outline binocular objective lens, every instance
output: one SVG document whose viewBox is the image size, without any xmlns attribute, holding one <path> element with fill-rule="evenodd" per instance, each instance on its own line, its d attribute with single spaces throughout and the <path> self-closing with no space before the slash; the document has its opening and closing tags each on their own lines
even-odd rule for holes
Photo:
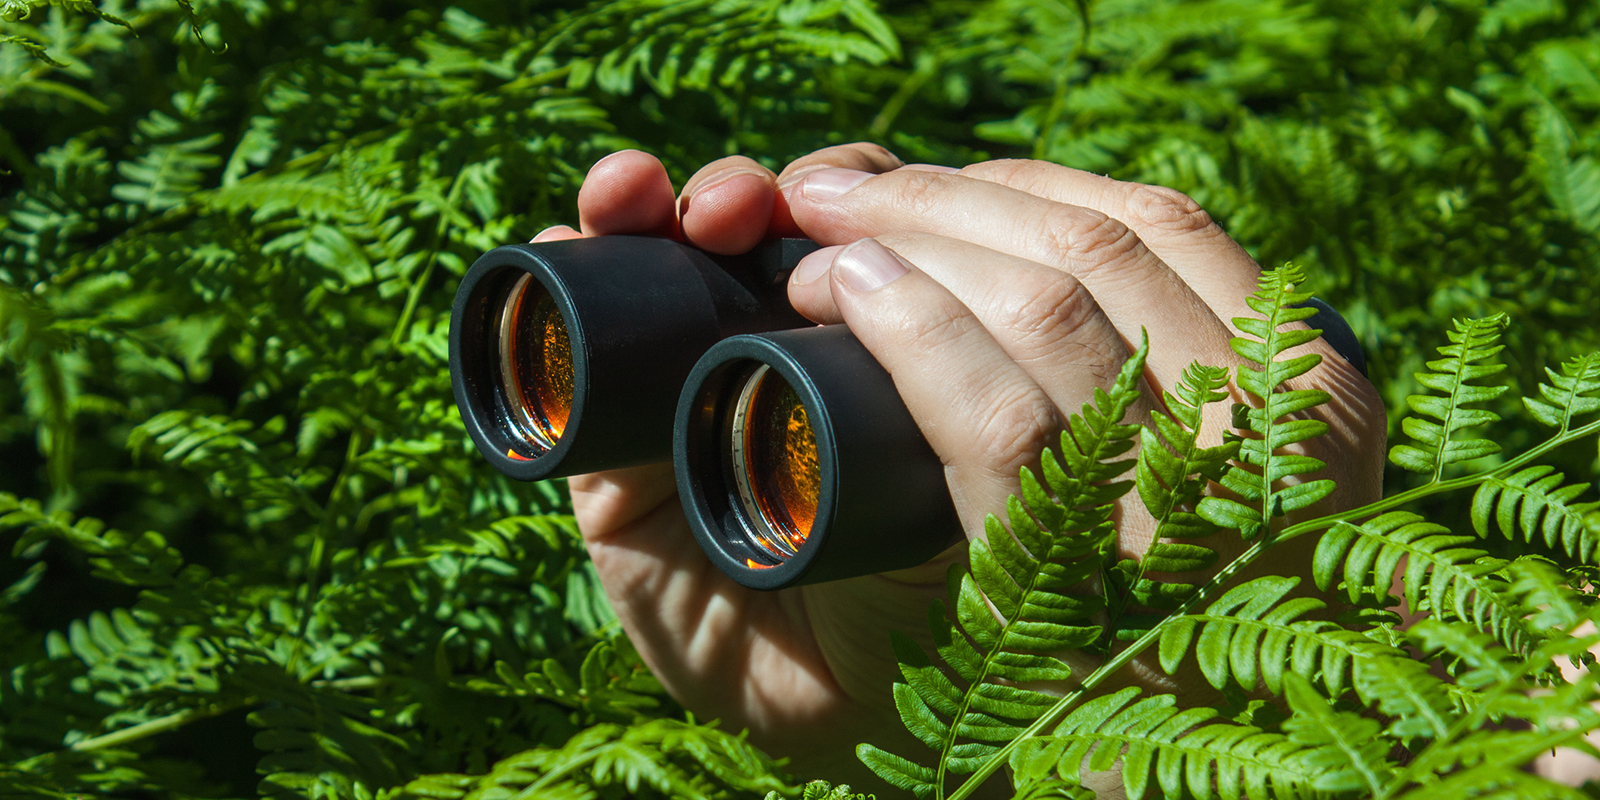
<svg viewBox="0 0 1600 800">
<path fill-rule="evenodd" d="M 554 447 L 567 425 L 572 409 L 574 369 L 568 331 L 560 311 L 547 290 L 531 275 L 524 274 L 508 294 L 500 316 L 498 343 L 502 384 L 510 408 L 513 431 L 535 449 L 534 457 Z M 531 458 L 513 450 L 506 455 L 520 459 Z"/>
<path fill-rule="evenodd" d="M 740 392 L 730 425 L 731 469 L 754 545 L 780 562 L 794 556 L 810 534 L 817 513 L 821 480 L 816 441 L 809 417 L 798 395 L 777 372 L 763 364 L 749 376 Z"/>
</svg>

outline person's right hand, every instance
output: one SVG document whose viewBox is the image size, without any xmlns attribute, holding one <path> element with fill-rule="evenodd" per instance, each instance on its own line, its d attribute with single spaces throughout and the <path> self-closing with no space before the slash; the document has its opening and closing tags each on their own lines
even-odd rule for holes
<svg viewBox="0 0 1600 800">
<path fill-rule="evenodd" d="M 945 465 L 950 489 L 969 537 L 1018 490 L 1018 471 L 1054 442 L 1062 421 L 1111 380 L 1146 326 L 1152 337 L 1145 410 L 1192 360 L 1232 366 L 1227 318 L 1241 314 L 1259 270 L 1252 260 L 1185 197 L 1169 190 L 1128 184 L 1039 162 L 992 162 L 963 169 L 904 166 L 880 147 L 853 145 L 818 151 L 775 176 L 746 158 L 723 159 L 698 172 L 676 201 L 660 163 L 641 153 L 617 153 L 595 166 L 580 195 L 580 227 L 547 230 L 540 239 L 622 233 L 676 236 L 713 252 L 743 252 L 764 236 L 802 232 L 828 247 L 804 260 L 790 283 L 795 307 L 817 322 L 845 322 L 891 373 L 902 398 Z M 915 756 L 890 702 L 888 687 L 897 673 L 885 639 L 889 629 L 921 634 L 928 600 L 942 595 L 945 560 L 915 570 L 770 593 L 745 591 L 711 567 L 690 535 L 674 494 L 669 466 L 578 476 L 570 482 L 581 529 L 624 627 L 658 676 L 689 709 L 751 730 L 753 739 L 772 753 L 795 756 L 797 768 L 860 784 L 850 746 L 862 740 Z M 1328 360 L 1304 381 L 1332 391 L 1336 401 L 1320 412 L 1334 430 L 1309 451 L 1327 461 L 1342 490 L 1327 503 L 1335 508 L 1375 499 L 1382 470 L 1383 413 L 1371 386 L 1325 346 Z M 1148 518 L 1134 499 L 1120 508 L 1125 554 L 1137 554 L 1151 533 Z M 1068 654 L 1081 675 L 1093 660 Z"/>
</svg>

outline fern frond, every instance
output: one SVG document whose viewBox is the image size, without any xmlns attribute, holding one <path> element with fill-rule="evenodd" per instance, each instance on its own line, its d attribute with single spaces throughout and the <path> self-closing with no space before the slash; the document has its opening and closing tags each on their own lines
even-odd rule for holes
<svg viewBox="0 0 1600 800">
<path fill-rule="evenodd" d="M 709 800 L 726 795 L 727 791 L 789 793 L 793 790 L 772 776 L 777 767 L 767 756 L 738 736 L 701 724 L 672 719 L 655 719 L 630 726 L 602 724 L 583 729 L 560 748 L 537 748 L 503 759 L 485 776 L 431 775 L 411 780 L 402 796 L 430 800 L 488 800 L 507 797 L 574 798 L 621 795 L 635 796 L 648 787 L 669 797 Z"/>
<path fill-rule="evenodd" d="M 134 161 L 118 163 L 117 170 L 126 181 L 113 187 L 112 195 L 119 200 L 155 211 L 165 210 L 182 204 L 202 186 L 203 173 L 220 165 L 221 157 L 209 151 L 223 141 L 222 134 L 213 134 L 179 142 L 152 145 L 147 153 Z"/>
<path fill-rule="evenodd" d="M 1322 535 L 1313 558 L 1313 575 L 1319 589 L 1332 592 L 1341 582 L 1352 603 L 1369 591 L 1387 592 L 1402 559 L 1406 562 L 1403 580 L 1406 607 L 1413 613 L 1425 611 L 1467 622 L 1492 635 L 1511 650 L 1526 653 L 1543 637 L 1524 623 L 1524 606 L 1508 593 L 1509 585 L 1501 573 L 1508 562 L 1491 557 L 1483 550 L 1461 546 L 1476 541 L 1475 537 L 1451 535 L 1446 527 L 1431 523 L 1410 512 L 1390 512 L 1360 524 L 1339 523 Z"/>
<path fill-rule="evenodd" d="M 1113 504 L 1133 483 L 1114 480 L 1133 467 L 1130 459 L 1113 460 L 1131 450 L 1138 427 L 1121 423 L 1136 398 L 1148 347 L 1147 339 L 1124 365 L 1109 393 L 1096 389 L 1095 402 L 1072 417 L 1061 437 L 1061 462 L 1047 449 L 1040 464 L 1053 498 L 1028 470 L 1022 472 L 1022 498 L 1012 497 L 1008 504 L 1009 529 L 992 515 L 986 521 L 987 539 L 974 539 L 970 546 L 971 572 L 952 566 L 948 606 L 936 602 L 928 614 L 936 650 L 962 687 L 907 638 L 896 635 L 894 644 L 905 682 L 894 685 L 895 703 L 909 731 L 938 754 L 938 767 L 925 767 L 865 743 L 857 748 L 858 757 L 891 784 L 922 797 L 943 797 L 946 775 L 971 773 L 1057 702 L 1055 697 L 1015 685 L 1023 682 L 1067 680 L 1072 670 L 1052 654 L 1089 645 L 1101 632 L 1089 618 L 1103 606 L 1099 596 L 1073 593 L 1074 588 L 1097 573 L 1114 544 Z"/>
<path fill-rule="evenodd" d="M 1216 531 L 1216 526 L 1188 510 L 1199 500 L 1208 480 L 1219 480 L 1227 460 L 1239 449 L 1236 442 L 1208 448 L 1198 446 L 1197 442 L 1206 406 L 1227 399 L 1228 369 L 1192 363 L 1186 370 L 1175 392 L 1165 393 L 1165 405 L 1169 413 L 1151 412 L 1152 427 L 1141 429 L 1141 447 L 1136 476 L 1136 487 L 1145 506 L 1158 523 L 1146 559 L 1156 554 L 1161 539 L 1174 538 L 1190 539 L 1206 536 Z M 1141 577 L 1149 568 L 1141 564 Z"/>
<path fill-rule="evenodd" d="M 1440 652 L 1457 660 L 1455 670 L 1459 684 L 1475 690 L 1446 736 L 1439 737 L 1420 751 L 1385 795 L 1419 782 L 1423 785 L 1404 797 L 1525 796 L 1567 796 L 1551 785 L 1526 781 L 1525 765 L 1540 753 L 1559 747 L 1573 747 L 1594 755 L 1600 755 L 1583 737 L 1600 727 L 1600 714 L 1592 706 L 1598 697 L 1595 676 L 1587 671 L 1571 682 L 1542 687 L 1534 680 L 1557 659 L 1590 659 L 1589 650 L 1600 641 L 1600 634 L 1572 635 L 1591 616 L 1560 614 L 1567 635 L 1549 637 L 1527 659 L 1516 659 L 1482 634 L 1462 624 L 1426 620 L 1413 627 L 1409 637 L 1426 653 Z M 1535 584 L 1546 583 L 1555 570 L 1532 562 L 1518 571 Z M 1517 730 L 1487 723 L 1510 717 L 1528 722 L 1528 729 Z M 1541 600 L 1541 591 L 1528 594 L 1531 601 Z"/>
<path fill-rule="evenodd" d="M 240 671 L 240 680 L 276 700 L 271 706 L 257 709 L 247 717 L 250 724 L 262 730 L 254 737 L 257 748 L 265 752 L 256 766 L 263 777 L 259 791 L 266 796 L 282 799 L 349 795 L 355 782 L 390 787 L 404 781 L 407 776 L 407 743 L 399 737 L 380 728 L 371 716 L 371 701 L 337 692 L 316 690 L 291 681 L 284 673 L 252 666 Z"/>
<path fill-rule="evenodd" d="M 603 722 L 628 722 L 639 718 L 643 712 L 659 707 L 665 691 L 657 679 L 651 674 L 625 639 L 621 639 L 616 643 L 602 641 L 590 649 L 581 666 L 577 681 L 557 659 L 544 659 L 535 671 L 520 675 L 505 661 L 495 663 L 495 670 L 500 682 L 479 679 L 466 682 L 466 689 L 506 696 L 539 697 L 582 712 L 586 723 Z"/>
<path fill-rule="evenodd" d="M 1359 792 L 1366 796 L 1379 796 L 1395 771 L 1395 765 L 1386 758 L 1391 743 L 1383 736 L 1379 722 L 1350 712 L 1337 710 L 1317 692 L 1308 679 L 1296 672 L 1285 675 L 1285 696 L 1293 713 L 1282 725 L 1291 742 L 1314 750 L 1303 757 L 1307 764 L 1320 769 L 1320 773 L 1311 783 L 1314 789 L 1324 792 Z"/>
<path fill-rule="evenodd" d="M 1560 374 L 1546 367 L 1545 371 L 1552 383 L 1539 385 L 1540 398 L 1525 397 L 1522 402 L 1533 416 L 1548 425 L 1557 427 L 1562 434 L 1569 430 L 1575 417 L 1600 410 L 1600 352 L 1571 358 L 1562 364 Z"/>
<path fill-rule="evenodd" d="M 1475 690 L 1495 684 L 1510 684 L 1521 676 L 1518 665 L 1526 663 L 1496 641 L 1492 636 L 1469 624 L 1458 621 L 1448 622 L 1433 617 L 1416 623 L 1407 631 L 1407 637 L 1425 654 L 1444 653 L 1456 662 L 1456 678 L 1458 685 Z"/>
<path fill-rule="evenodd" d="M 169 585 L 183 566 L 182 556 L 160 534 L 152 531 L 134 535 L 107 528 L 102 521 L 91 517 L 74 518 L 68 511 L 45 512 L 37 501 L 30 499 L 22 500 L 0 491 L 0 530 L 21 529 L 21 533 L 13 547 L 14 555 L 36 557 L 47 540 L 57 539 L 88 556 L 97 577 L 133 586 L 156 587 Z"/>
<path fill-rule="evenodd" d="M 1595 602 L 1594 597 L 1575 591 L 1569 576 L 1538 556 L 1524 556 L 1511 562 L 1506 569 L 1511 583 L 1509 593 L 1515 596 L 1523 608 L 1528 610 L 1527 624 L 1534 630 L 1551 635 L 1565 635 L 1576 628 L 1593 613 Z"/>
<path fill-rule="evenodd" d="M 1470 518 L 1479 537 L 1488 537 L 1492 528 L 1497 528 L 1506 539 L 1542 543 L 1553 551 L 1561 552 L 1584 563 L 1593 565 L 1600 562 L 1596 549 L 1600 542 L 1600 517 L 1592 513 L 1600 508 L 1600 501 L 1574 502 L 1590 488 L 1588 483 L 1561 485 L 1566 476 L 1547 465 L 1535 465 L 1505 476 L 1490 476 L 1481 483 L 1473 498 Z"/>
<path fill-rule="evenodd" d="M 1206 405 L 1226 399 L 1227 369 L 1193 363 L 1187 368 L 1175 391 L 1165 394 L 1166 414 L 1159 410 L 1151 411 L 1152 427 L 1141 428 L 1141 445 L 1136 470 L 1136 488 L 1144 505 L 1157 523 L 1146 551 L 1136 560 L 1126 560 L 1107 572 L 1107 579 L 1116 583 L 1112 619 L 1115 639 L 1130 640 L 1143 633 L 1138 617 L 1124 618 L 1121 608 L 1130 604 L 1161 610 L 1174 609 L 1195 590 L 1193 585 L 1149 579 L 1149 572 L 1183 573 L 1207 569 L 1217 561 L 1214 549 L 1189 541 L 1214 534 L 1220 528 L 1193 511 L 1209 481 L 1220 479 L 1227 461 L 1237 453 L 1238 442 L 1229 442 L 1213 447 L 1199 447 L 1197 440 Z"/>
<path fill-rule="evenodd" d="M 325 467 L 290 468 L 289 445 L 281 439 L 286 424 L 280 416 L 261 425 L 220 415 L 203 415 L 185 410 L 172 410 L 157 415 L 136 426 L 128 435 L 128 447 L 136 451 L 147 448 L 157 451 L 164 460 L 211 473 L 215 489 L 244 499 L 253 512 L 252 519 L 261 521 L 282 518 L 297 510 L 317 519 L 322 511 L 310 494 L 331 476 Z"/>
<path fill-rule="evenodd" d="M 1415 414 L 1402 419 L 1402 429 L 1420 445 L 1398 445 L 1390 450 L 1390 461 L 1405 469 L 1430 474 L 1434 483 L 1441 479 L 1445 466 L 1500 452 L 1500 446 L 1492 440 L 1481 438 L 1455 439 L 1456 434 L 1464 429 L 1483 425 L 1499 420 L 1499 415 L 1485 409 L 1468 407 L 1498 397 L 1507 390 L 1507 386 L 1485 386 L 1474 383 L 1502 372 L 1505 365 L 1480 363 L 1505 349 L 1498 343 L 1508 319 L 1503 313 L 1487 318 L 1454 321 L 1454 331 L 1447 333 L 1451 344 L 1437 348 L 1445 358 L 1427 362 L 1430 372 L 1415 374 L 1416 379 L 1426 388 L 1445 393 L 1444 397 L 1422 394 L 1409 396 L 1406 401 Z"/>
<path fill-rule="evenodd" d="M 1323 461 L 1301 454 L 1279 453 L 1280 449 L 1327 433 L 1327 423 L 1313 419 L 1290 419 L 1330 400 L 1328 393 L 1318 390 L 1283 390 L 1285 382 L 1305 374 L 1321 363 L 1321 355 L 1313 353 L 1282 360 L 1278 357 L 1290 349 L 1310 343 L 1321 335 L 1320 329 L 1281 330 L 1282 326 L 1312 317 L 1317 309 L 1297 307 L 1313 295 L 1295 290 L 1304 280 L 1303 270 L 1287 264 L 1279 269 L 1261 274 L 1258 292 L 1246 300 L 1261 317 L 1239 317 L 1232 320 L 1240 331 L 1256 338 L 1234 337 L 1230 344 L 1237 354 L 1261 368 L 1240 365 L 1237 372 L 1237 384 L 1258 400 L 1261 408 L 1236 408 L 1236 419 L 1242 411 L 1251 436 L 1240 437 L 1238 462 L 1225 471 L 1220 483 L 1246 502 L 1212 496 L 1200 500 L 1198 514 L 1219 526 L 1238 529 L 1243 537 L 1251 540 L 1269 527 L 1271 519 L 1309 506 L 1331 493 L 1335 486 L 1331 480 L 1305 480 L 1299 477 L 1323 469 Z M 1297 478 L 1297 483 L 1281 484 L 1287 478 Z"/>
<path fill-rule="evenodd" d="M 1163 797 L 1194 796 L 1235 800 L 1246 797 L 1299 797 L 1316 778 L 1316 769 L 1309 769 L 1302 751 L 1281 734 L 1216 720 L 1217 712 L 1209 708 L 1178 709 L 1173 695 L 1159 695 L 1138 699 L 1139 689 L 1130 688 L 1087 702 L 1066 717 L 1049 736 L 1038 740 L 1035 751 L 1013 757 L 1013 765 L 1033 759 L 1054 761 L 1057 774 L 1066 782 L 1076 783 L 1083 771 L 1102 772 L 1120 767 L 1126 796 L 1138 800 L 1155 788 Z"/>
<path fill-rule="evenodd" d="M 1390 656 L 1368 661 L 1356 673 L 1356 691 L 1363 701 L 1393 719 L 1387 730 L 1388 735 L 1397 739 L 1443 739 L 1450 735 L 1450 728 L 1455 716 L 1449 684 L 1431 674 L 1429 665 L 1395 649 Z"/>
<path fill-rule="evenodd" d="M 1232 680 L 1248 691 L 1262 685 L 1274 694 L 1282 694 L 1284 676 L 1290 672 L 1316 677 L 1334 697 L 1350 684 L 1353 664 L 1397 651 L 1358 632 L 1343 629 L 1334 622 L 1302 618 L 1327 606 L 1321 600 L 1304 597 L 1283 601 L 1299 579 L 1270 576 L 1244 583 L 1223 594 L 1202 613 L 1173 618 L 1162 627 L 1158 650 L 1162 669 L 1174 674 L 1191 651 L 1208 682 L 1220 690 Z"/>
</svg>

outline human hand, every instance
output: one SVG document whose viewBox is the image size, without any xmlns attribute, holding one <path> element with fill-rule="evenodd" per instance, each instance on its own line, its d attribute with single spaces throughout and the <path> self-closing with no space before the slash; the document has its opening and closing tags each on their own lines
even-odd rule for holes
<svg viewBox="0 0 1600 800">
<path fill-rule="evenodd" d="M 580 196 L 580 233 L 563 227 L 544 232 L 540 240 L 615 233 L 671 234 L 714 252 L 740 252 L 767 235 L 801 232 L 828 247 L 804 260 L 791 282 L 791 301 L 817 322 L 846 322 L 891 373 L 906 404 L 943 461 L 964 527 L 972 532 L 1018 488 L 1018 471 L 1054 442 L 1064 418 L 1111 381 L 1144 326 L 1152 337 L 1146 389 L 1168 390 L 1189 361 L 1233 365 L 1227 320 L 1243 314 L 1259 267 L 1188 199 L 1158 187 L 1137 186 L 1037 162 L 991 162 L 959 171 L 905 166 L 879 147 L 852 145 L 813 153 L 775 176 L 747 159 L 725 159 L 700 170 L 677 201 L 658 162 L 641 153 L 617 153 L 595 166 Z M 623 624 L 656 674 L 686 706 L 735 728 L 749 727 L 757 744 L 795 759 L 796 768 L 856 782 L 849 746 L 864 740 L 907 752 L 887 690 L 896 672 L 886 644 L 886 631 L 921 632 L 928 600 L 942 595 L 945 560 L 914 570 L 765 594 L 742 589 L 711 567 L 694 542 L 675 497 L 670 467 L 663 465 L 577 477 L 570 481 L 581 530 Z M 1382 471 L 1384 413 L 1369 383 L 1322 344 L 1312 344 L 1330 357 L 1301 382 L 1329 390 L 1335 400 L 1320 411 L 1332 431 L 1309 447 L 1341 486 L 1327 505 L 1349 506 L 1377 499 Z M 1153 527 L 1135 499 L 1120 510 L 1125 552 L 1141 553 Z M 1206 434 L 1215 440 L 1227 419 L 1210 419 Z"/>
</svg>

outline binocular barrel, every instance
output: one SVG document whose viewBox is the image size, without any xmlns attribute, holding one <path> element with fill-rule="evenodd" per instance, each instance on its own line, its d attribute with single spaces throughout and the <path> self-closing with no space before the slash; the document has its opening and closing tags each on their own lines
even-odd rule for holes
<svg viewBox="0 0 1600 800">
<path fill-rule="evenodd" d="M 962 530 L 946 485 L 943 467 L 900 398 L 889 374 L 843 324 L 732 337 L 716 344 L 699 360 L 684 386 L 674 430 L 674 467 L 685 512 L 703 550 L 718 568 L 743 585 L 761 590 L 828 581 L 917 566 L 931 559 L 960 539 Z"/>
<path fill-rule="evenodd" d="M 715 566 L 743 585 L 764 590 L 865 575 L 922 564 L 959 539 L 961 532 L 940 463 L 902 403 L 889 375 L 844 326 L 816 327 L 793 310 L 787 298 L 787 275 L 816 244 L 795 239 L 769 241 L 743 256 L 715 256 L 674 241 L 647 237 L 609 236 L 495 248 L 472 265 L 457 292 L 450 336 L 452 386 L 467 431 L 487 460 L 508 477 L 528 481 L 672 460 L 688 521 Z"/>
<path fill-rule="evenodd" d="M 463 279 L 455 299 L 450 336 L 451 376 L 455 397 L 469 434 L 491 465 L 510 477 L 527 481 L 670 460 L 672 420 L 683 381 L 698 358 L 719 340 L 737 334 L 811 325 L 787 301 L 786 280 L 797 261 L 817 245 L 802 239 L 773 240 L 742 256 L 715 256 L 674 241 L 650 237 L 610 236 L 498 247 L 476 260 Z"/>
</svg>

